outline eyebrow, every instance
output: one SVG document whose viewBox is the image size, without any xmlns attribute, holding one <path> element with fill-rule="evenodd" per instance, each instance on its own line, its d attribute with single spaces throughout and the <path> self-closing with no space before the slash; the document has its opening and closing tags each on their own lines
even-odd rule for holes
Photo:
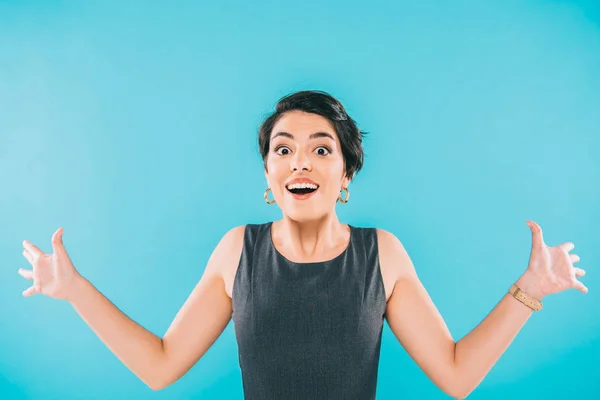
<svg viewBox="0 0 600 400">
<path fill-rule="evenodd" d="M 310 135 L 308 139 L 324 138 L 323 137 L 329 138 L 334 141 L 335 141 L 334 137 L 329 133 L 325 132 L 317 132 Z M 272 140 L 280 136 L 286 137 L 291 139 L 295 139 L 293 135 L 287 132 L 282 131 L 275 134 L 272 138 Z"/>
</svg>

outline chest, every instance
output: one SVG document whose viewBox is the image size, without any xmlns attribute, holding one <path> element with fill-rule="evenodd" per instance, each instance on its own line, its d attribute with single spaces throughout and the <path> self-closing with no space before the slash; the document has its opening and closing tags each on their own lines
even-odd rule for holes
<svg viewBox="0 0 600 400">
<path fill-rule="evenodd" d="M 389 299 L 392 293 L 397 275 L 395 272 L 380 265 L 381 278 L 385 294 L 386 304 Z M 237 271 L 238 271 L 239 265 L 235 265 L 235 266 L 226 270 L 222 271 L 225 288 L 227 294 L 230 299 L 234 298 L 233 297 L 233 291 L 234 283 Z"/>
<path fill-rule="evenodd" d="M 284 343 L 294 343 L 313 348 L 313 343 L 320 340 L 324 346 L 336 346 L 341 339 L 344 343 L 365 346 L 376 343 L 385 312 L 385 299 L 381 279 L 378 272 L 362 265 L 337 263 L 328 265 L 306 266 L 298 267 L 276 262 L 255 264 L 252 269 L 245 269 L 234 279 L 232 306 L 234 323 L 242 336 L 252 340 L 257 337 L 268 338 L 271 345 L 280 339 Z"/>
</svg>

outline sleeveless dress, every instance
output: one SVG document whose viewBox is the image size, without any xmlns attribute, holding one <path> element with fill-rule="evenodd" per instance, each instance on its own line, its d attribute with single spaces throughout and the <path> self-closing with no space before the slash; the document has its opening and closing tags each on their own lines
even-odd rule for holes
<svg viewBox="0 0 600 400">
<path fill-rule="evenodd" d="M 237 343 L 245 400 L 338 400 L 375 400 L 381 340 L 386 303 L 383 281 L 379 266 L 376 229 L 350 226 L 351 234 L 349 245 L 340 255 L 328 261 L 305 263 L 292 262 L 279 253 L 272 241 L 271 230 L 272 222 L 246 225 L 242 252 L 232 291 L 232 315 Z"/>
</svg>

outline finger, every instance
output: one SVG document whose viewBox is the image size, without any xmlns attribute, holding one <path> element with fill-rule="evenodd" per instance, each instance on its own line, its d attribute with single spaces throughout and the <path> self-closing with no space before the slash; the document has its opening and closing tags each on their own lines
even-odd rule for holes
<svg viewBox="0 0 600 400">
<path fill-rule="evenodd" d="M 568 242 L 561 244 L 559 247 L 566 251 L 567 253 L 574 249 L 575 245 L 571 242 Z"/>
<path fill-rule="evenodd" d="M 23 246 L 35 259 L 35 257 L 39 257 L 44 254 L 43 253 L 40 249 L 31 243 L 27 240 L 23 241 Z"/>
<path fill-rule="evenodd" d="M 22 253 L 22 255 L 29 261 L 27 262 L 33 263 L 33 259 L 30 253 L 25 249 L 24 249 Z"/>
<path fill-rule="evenodd" d="M 34 286 L 37 292 L 41 292 L 40 286 L 41 278 L 41 272 L 39 267 L 37 267 L 34 265 L 32 272 L 34 284 Z"/>
<path fill-rule="evenodd" d="M 576 277 L 581 277 L 585 275 L 586 274 L 585 270 L 582 269 L 577 267 L 574 267 Z"/>
<path fill-rule="evenodd" d="M 532 247 L 535 248 L 539 248 L 543 246 L 544 244 L 543 233 L 541 228 L 538 224 L 533 221 L 528 221 L 527 224 L 530 228 L 532 232 Z"/>
<path fill-rule="evenodd" d="M 37 293 L 34 286 L 32 286 L 30 287 L 21 293 L 24 297 L 28 297 L 34 295 L 36 293 Z"/>
<path fill-rule="evenodd" d="M 574 283 L 573 287 L 578 290 L 585 294 L 589 293 L 588 292 L 588 289 L 584 284 L 577 280 Z"/>
<path fill-rule="evenodd" d="M 25 278 L 29 280 L 33 280 L 33 272 L 32 270 L 28 270 L 21 268 L 19 268 L 18 273 Z"/>
<path fill-rule="evenodd" d="M 64 246 L 62 239 L 64 228 L 60 228 L 53 234 L 52 239 L 52 246 L 55 253 L 61 253 L 65 251 Z"/>
<path fill-rule="evenodd" d="M 570 254 L 570 259 L 572 263 L 578 262 L 580 261 L 580 257 L 578 255 L 574 254 Z"/>
<path fill-rule="evenodd" d="M 33 268 L 32 270 L 28 270 L 20 269 L 19 272 L 20 274 L 28 279 L 32 279 L 36 282 L 40 282 L 40 273 L 39 268 L 37 268 L 34 261 L 32 256 L 27 249 L 24 249 L 23 254 L 27 259 L 29 261 Z M 23 271 L 29 276 L 30 273 L 31 277 L 32 278 L 29 278 L 21 273 L 21 271 Z M 37 286 L 37 291 L 39 292 L 40 290 L 39 283 Z"/>
</svg>

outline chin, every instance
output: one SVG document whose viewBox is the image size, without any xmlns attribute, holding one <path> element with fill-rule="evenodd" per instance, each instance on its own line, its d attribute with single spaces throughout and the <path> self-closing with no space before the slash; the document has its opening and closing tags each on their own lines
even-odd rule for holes
<svg viewBox="0 0 600 400">
<path fill-rule="evenodd" d="M 325 218 L 328 213 L 322 210 L 317 209 L 313 207 L 289 207 L 285 212 L 285 216 L 290 219 L 298 223 L 311 222 L 317 221 Z"/>
</svg>

